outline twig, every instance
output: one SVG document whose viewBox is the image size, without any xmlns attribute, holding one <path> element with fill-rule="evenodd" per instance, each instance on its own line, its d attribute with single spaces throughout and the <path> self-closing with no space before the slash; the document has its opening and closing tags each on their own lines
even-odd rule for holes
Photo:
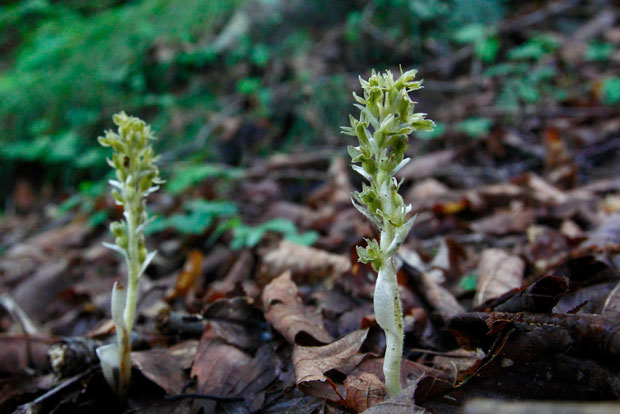
<svg viewBox="0 0 620 414">
<path fill-rule="evenodd" d="M 227 401 L 231 402 L 234 401 L 241 401 L 245 400 L 241 397 L 229 397 L 212 395 L 208 394 L 190 393 L 180 393 L 182 394 L 171 395 L 167 395 L 163 398 L 168 401 L 175 401 L 184 399 L 188 398 L 195 399 L 205 399 L 222 402 Z"/>
<path fill-rule="evenodd" d="M 44 412 L 45 404 L 47 404 L 49 399 L 53 398 L 59 393 L 79 383 L 88 376 L 94 372 L 95 368 L 91 368 L 62 382 L 33 401 L 18 407 L 14 413 L 33 413 Z"/>
<path fill-rule="evenodd" d="M 11 316 L 20 326 L 23 332 L 29 335 L 34 335 L 39 334 L 41 330 L 37 325 L 15 301 L 8 293 L 0 295 L 0 306 L 5 308 L 6 310 Z"/>
</svg>

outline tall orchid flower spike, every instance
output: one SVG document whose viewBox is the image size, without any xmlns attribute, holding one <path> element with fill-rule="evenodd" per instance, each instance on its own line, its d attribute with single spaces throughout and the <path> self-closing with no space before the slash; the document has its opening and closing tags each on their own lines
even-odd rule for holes
<svg viewBox="0 0 620 414">
<path fill-rule="evenodd" d="M 121 112 L 113 116 L 113 121 L 118 127 L 117 133 L 110 130 L 97 140 L 103 147 L 112 147 L 114 152 L 111 159 L 106 160 L 110 166 L 115 169 L 115 179 L 109 182 L 113 188 L 112 193 L 117 205 L 123 206 L 125 219 L 111 223 L 110 230 L 115 235 L 115 244 L 104 243 L 105 246 L 117 252 L 124 258 L 127 269 L 127 284 L 125 288 L 116 282 L 112 290 L 111 311 L 116 333 L 116 343 L 101 346 L 96 350 L 106 380 L 120 398 L 125 398 L 131 378 L 131 343 L 130 339 L 135 317 L 139 279 L 155 256 L 156 251 L 147 252 L 143 230 L 150 221 L 147 214 L 145 197 L 157 190 L 162 182 L 159 177 L 159 170 L 155 164 L 156 158 L 150 142 L 155 139 L 151 127 L 141 120 Z"/>
<path fill-rule="evenodd" d="M 404 156 L 409 135 L 416 130 L 431 131 L 435 125 L 433 121 L 425 119 L 425 113 L 414 113 L 414 103 L 408 93 L 421 88 L 421 81 L 414 81 L 417 70 L 404 72 L 396 81 L 390 71 L 378 74 L 373 70 L 368 80 L 359 79 L 363 90 L 363 98 L 353 93 L 357 108 L 361 111 L 358 118 L 350 117 L 350 127 L 342 127 L 342 133 L 358 137 L 359 145 L 347 147 L 353 163 L 352 168 L 366 179 L 361 192 L 352 193 L 352 204 L 366 217 L 378 226 L 380 233 L 380 240 L 367 240 L 367 248 L 356 247 L 359 258 L 362 263 L 370 263 L 378 274 L 374 294 L 374 308 L 376 319 L 386 335 L 386 350 L 383 369 L 388 393 L 391 397 L 401 390 L 400 371 L 403 347 L 403 318 L 401 303 L 393 260 L 393 256 L 406 238 L 414 222 L 415 217 L 407 218 L 412 205 L 405 205 L 398 191 L 402 182 L 397 181 L 395 174 L 411 160 Z"/>
</svg>

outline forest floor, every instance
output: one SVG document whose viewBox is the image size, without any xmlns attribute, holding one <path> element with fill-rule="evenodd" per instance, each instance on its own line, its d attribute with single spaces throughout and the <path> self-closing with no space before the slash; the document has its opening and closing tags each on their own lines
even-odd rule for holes
<svg viewBox="0 0 620 414">
<path fill-rule="evenodd" d="M 491 104 L 504 90 L 527 83 L 546 97 L 551 79 L 514 79 L 512 83 L 481 75 L 474 62 L 468 73 L 449 82 L 432 73 L 471 58 L 474 48 L 465 46 L 461 55 L 419 68 L 426 82 L 417 110 L 451 126 L 441 136 L 412 139 L 412 162 L 400 172 L 404 201 L 412 204 L 417 223 L 395 259 L 405 318 L 405 339 L 401 394 L 386 398 L 381 367 L 386 338 L 374 319 L 372 302 L 375 274 L 371 267 L 357 262 L 355 247 L 378 232 L 351 204 L 350 193 L 361 186 L 343 147 L 257 159 L 236 177 L 200 179 L 182 192 L 161 191 L 149 197 L 149 206 L 160 216 L 180 218 L 147 236 L 147 245 L 159 253 L 141 280 L 137 322 L 132 338 L 133 382 L 126 405 L 119 405 L 105 383 L 93 348 L 115 339 L 108 306 L 113 282 L 125 278 L 121 259 L 101 243 L 113 241 L 105 223 L 91 221 L 98 211 L 115 220 L 123 215 L 106 193 L 95 197 L 87 214 L 78 208 L 58 213 L 59 194 L 47 194 L 41 204 L 24 181 L 11 196 L 16 208 L 5 213 L 0 222 L 0 412 L 59 413 L 87 412 L 178 413 L 422 413 L 550 412 L 570 406 L 577 412 L 614 412 L 620 392 L 620 107 L 602 103 L 601 81 L 618 62 L 619 29 L 613 7 L 583 18 L 579 36 L 559 37 L 554 51 L 542 53 L 534 68 L 551 66 L 575 83 L 593 85 L 580 97 L 506 112 Z M 584 58 L 586 42 L 599 36 L 617 47 L 607 64 Z M 527 13 L 505 24 L 509 31 L 521 32 L 554 16 Z M 222 199 L 239 207 L 237 214 L 244 226 L 228 221 Z M 52 371 L 48 356 L 51 347 L 66 359 Z M 568 60 L 579 71 L 566 70 Z M 311 247 L 306 236 L 316 234 Z"/>
</svg>

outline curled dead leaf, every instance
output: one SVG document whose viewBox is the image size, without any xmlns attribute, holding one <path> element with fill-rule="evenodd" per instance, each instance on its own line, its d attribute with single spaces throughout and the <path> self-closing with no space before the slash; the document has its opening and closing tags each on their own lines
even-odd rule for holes
<svg viewBox="0 0 620 414">
<path fill-rule="evenodd" d="M 355 331 L 337 341 L 325 346 L 315 347 L 296 346 L 293 351 L 292 358 L 297 384 L 300 390 L 307 394 L 327 399 L 334 402 L 345 403 L 343 386 L 336 383 L 326 375 L 330 371 L 335 370 L 345 375 L 352 371 L 363 359 L 365 355 L 358 352 L 367 336 L 368 329 Z"/>
<path fill-rule="evenodd" d="M 297 287 L 291 279 L 291 274 L 287 271 L 274 280 L 265 287 L 262 296 L 263 307 L 265 311 L 265 319 L 292 344 L 320 345 L 332 342 L 332 337 L 325 329 L 320 315 L 304 305 L 297 294 Z"/>
<path fill-rule="evenodd" d="M 203 256 L 201 252 L 197 250 L 191 250 L 189 253 L 183 268 L 181 272 L 178 274 L 174 288 L 166 293 L 165 299 L 168 303 L 179 296 L 186 297 L 191 290 L 194 289 L 197 284 L 202 273 L 202 268 Z"/>
<path fill-rule="evenodd" d="M 376 405 L 384 400 L 386 396 L 386 389 L 384 384 L 377 376 L 372 373 L 363 373 L 359 376 L 350 375 L 345 379 L 344 384 L 346 391 L 346 398 L 347 406 L 357 412 L 362 412 L 371 407 Z"/>
</svg>

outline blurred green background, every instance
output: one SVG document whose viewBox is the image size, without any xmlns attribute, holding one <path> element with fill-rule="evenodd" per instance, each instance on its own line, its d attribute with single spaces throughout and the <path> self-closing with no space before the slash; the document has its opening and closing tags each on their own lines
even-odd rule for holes
<svg viewBox="0 0 620 414">
<path fill-rule="evenodd" d="M 579 16 L 569 14 L 553 28 L 523 27 L 524 21 L 513 23 L 512 15 L 534 15 L 545 2 L 495 0 L 286 0 L 66 0 L 25 0 L 0 2 L 0 183 L 5 190 L 2 202 L 12 190 L 17 177 L 26 176 L 61 190 L 98 180 L 106 174 L 105 151 L 96 145 L 96 137 L 111 126 L 111 115 L 122 110 L 147 120 L 161 138 L 157 144 L 164 171 L 196 166 L 185 172 L 205 175 L 222 173 L 218 168 L 204 167 L 212 162 L 246 168 L 258 156 L 309 148 L 342 147 L 348 141 L 338 133 L 351 108 L 350 90 L 357 89 L 357 74 L 366 74 L 372 69 L 420 67 L 423 78 L 435 81 L 435 95 L 421 91 L 424 112 L 430 112 L 459 91 L 456 81 L 465 76 L 481 82 L 478 86 L 494 88 L 490 104 L 506 115 L 562 104 L 592 90 L 592 84 L 578 79 L 575 69 L 558 62 L 562 36 L 583 23 Z M 483 114 L 468 114 L 442 119 L 441 111 L 432 113 L 439 126 L 434 134 L 419 136 L 427 140 L 455 130 L 473 138 L 486 135 L 496 120 Z M 604 65 L 615 52 L 615 45 L 597 37 L 589 40 L 582 59 Z M 602 103 L 612 105 L 620 101 L 618 77 L 612 73 L 597 80 Z"/>
</svg>

